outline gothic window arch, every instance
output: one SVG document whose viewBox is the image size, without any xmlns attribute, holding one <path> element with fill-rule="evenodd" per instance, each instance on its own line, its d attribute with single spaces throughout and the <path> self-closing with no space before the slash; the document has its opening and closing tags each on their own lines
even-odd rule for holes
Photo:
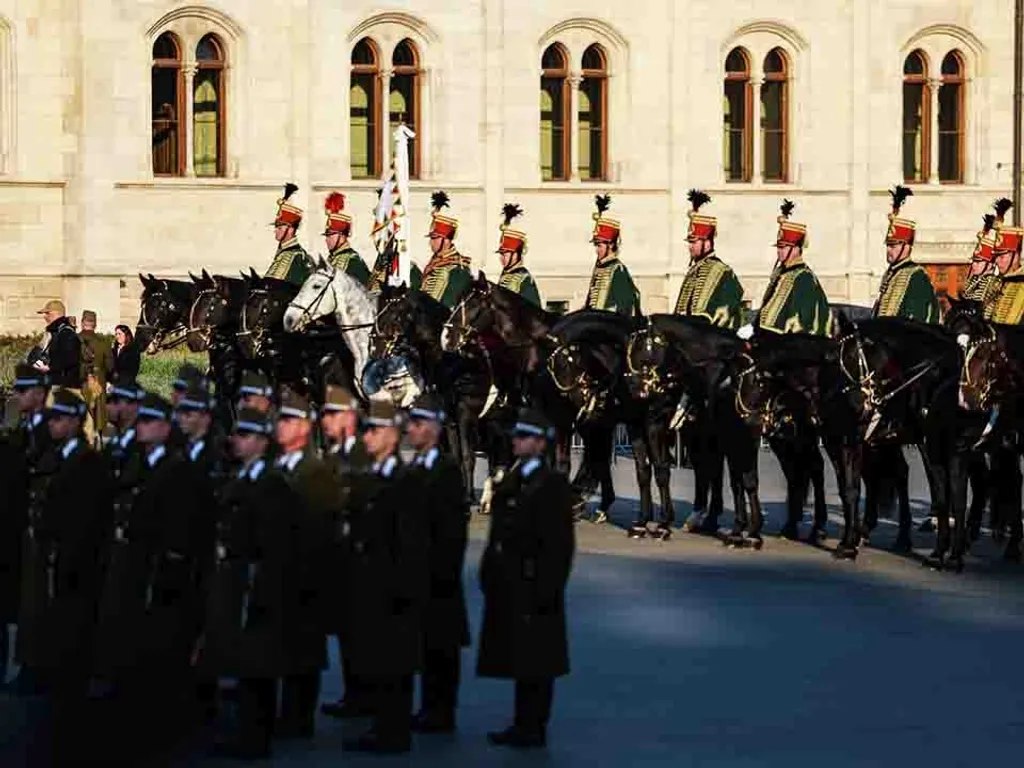
<svg viewBox="0 0 1024 768">
<path fill-rule="evenodd" d="M 787 182 L 789 165 L 788 156 L 789 96 L 788 89 L 789 67 L 786 55 L 780 48 L 773 48 L 765 57 L 763 67 L 764 77 L 761 87 L 761 139 L 762 143 L 761 166 L 762 179 L 767 182 Z"/>
<path fill-rule="evenodd" d="M 566 128 L 569 115 L 569 75 L 568 54 L 562 44 L 554 43 L 545 50 L 542 57 L 542 68 L 540 94 L 540 117 L 541 169 L 542 179 L 546 181 L 566 181 L 569 177 L 570 135 Z"/>
<path fill-rule="evenodd" d="M 726 56 L 725 67 L 723 106 L 724 123 L 723 130 L 723 164 L 726 180 L 732 182 L 749 182 L 751 178 L 752 132 L 752 112 L 751 105 L 752 93 L 750 55 L 743 47 L 736 47 Z"/>
<path fill-rule="evenodd" d="M 392 55 L 392 73 L 390 81 L 389 104 L 389 134 L 400 125 L 404 124 L 417 135 L 409 142 L 409 178 L 419 178 L 419 157 L 420 57 L 415 43 L 407 38 L 399 42 Z"/>
<path fill-rule="evenodd" d="M 352 178 L 377 178 L 381 172 L 380 164 L 382 133 L 379 129 L 381 69 L 379 49 L 370 38 L 362 38 L 353 49 L 351 56 L 350 95 L 349 103 L 350 119 L 350 165 Z"/>
<path fill-rule="evenodd" d="M 941 63 L 940 85 L 938 91 L 938 114 L 937 119 L 938 141 L 938 173 L 940 182 L 961 184 L 964 180 L 965 132 L 965 113 L 966 67 L 963 55 L 956 49 L 946 54 Z"/>
<path fill-rule="evenodd" d="M 241 49 L 242 31 L 231 19 L 218 11 L 201 6 L 184 6 L 168 13 L 153 25 L 148 32 L 151 60 L 151 170 L 154 175 L 207 178 L 223 177 L 237 172 L 229 150 L 238 143 L 238 135 L 229 119 L 236 98 L 232 92 L 231 71 Z"/>
<path fill-rule="evenodd" d="M 579 89 L 578 132 L 579 149 L 578 172 L 580 180 L 598 181 L 607 179 L 607 132 L 606 119 L 608 100 L 607 86 L 608 82 L 607 55 L 601 45 L 593 43 L 584 51 L 581 63 L 582 78 Z"/>
<path fill-rule="evenodd" d="M 930 155 L 930 122 L 929 117 L 930 101 L 928 80 L 929 68 L 926 54 L 920 50 L 915 50 L 906 56 L 903 66 L 903 149 L 903 178 L 906 183 L 918 183 L 927 181 L 929 175 Z"/>
</svg>

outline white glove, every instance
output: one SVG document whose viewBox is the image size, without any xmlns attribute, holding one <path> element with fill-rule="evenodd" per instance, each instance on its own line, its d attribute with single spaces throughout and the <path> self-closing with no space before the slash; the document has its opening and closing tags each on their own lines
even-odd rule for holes
<svg viewBox="0 0 1024 768">
<path fill-rule="evenodd" d="M 749 340 L 754 334 L 754 328 L 751 324 L 747 324 L 740 328 L 737 332 L 737 336 L 741 339 L 745 341 Z"/>
<path fill-rule="evenodd" d="M 956 336 L 956 341 L 958 345 L 965 349 L 967 348 L 970 342 L 970 335 L 963 333 Z"/>
</svg>

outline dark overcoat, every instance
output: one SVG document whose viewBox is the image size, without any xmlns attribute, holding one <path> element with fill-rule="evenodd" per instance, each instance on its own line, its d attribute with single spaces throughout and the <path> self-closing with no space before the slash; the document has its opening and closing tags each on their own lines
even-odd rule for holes
<svg viewBox="0 0 1024 768">
<path fill-rule="evenodd" d="M 422 659 L 422 614 L 429 594 L 428 545 L 425 520 L 416 503 L 418 485 L 407 469 L 396 462 L 388 476 L 368 471 L 360 480 L 349 532 L 351 554 L 347 578 L 348 646 L 353 672 L 362 675 L 404 675 L 419 671 Z"/>
<path fill-rule="evenodd" d="M 24 664 L 38 671 L 82 675 L 88 673 L 96 607 L 101 581 L 98 556 L 110 508 L 110 489 L 103 459 L 81 440 L 68 456 L 52 447 L 40 459 L 31 485 L 27 524 L 23 537 L 21 596 L 17 642 L 17 658 Z"/>
<path fill-rule="evenodd" d="M 565 588 L 571 569 L 575 546 L 570 487 L 566 478 L 543 463 L 527 477 L 522 477 L 521 464 L 517 464 L 501 481 L 495 484 L 489 540 L 481 562 L 480 581 L 484 596 L 484 611 L 477 670 L 480 676 L 503 678 L 552 678 L 569 674 L 569 659 L 565 608 Z"/>
<path fill-rule="evenodd" d="M 166 671 L 187 666 L 199 632 L 202 614 L 199 586 L 205 554 L 213 545 L 213 521 L 206 516 L 201 483 L 189 459 L 170 449 L 151 467 L 143 454 L 127 465 L 115 495 L 113 519 L 106 545 L 106 570 L 97 621 L 96 650 L 96 673 L 109 678 L 122 678 L 143 670 Z"/>
<path fill-rule="evenodd" d="M 296 583 L 297 551 L 293 518 L 293 493 L 281 473 L 264 470 L 255 479 L 234 477 L 226 481 L 222 489 L 217 517 L 216 560 L 208 591 L 201 658 L 201 668 L 222 677 L 271 678 L 284 676 L 291 671 L 288 637 L 290 631 Z"/>
<path fill-rule="evenodd" d="M 461 469 L 455 460 L 449 455 L 438 453 L 432 463 L 428 455 L 424 463 L 416 463 L 412 469 L 420 489 L 417 495 L 419 510 L 427 527 L 429 577 L 429 597 L 424 614 L 423 627 L 425 647 L 432 650 L 443 650 L 455 647 L 465 647 L 470 644 L 469 625 L 462 579 L 467 539 L 468 509 Z"/>
</svg>

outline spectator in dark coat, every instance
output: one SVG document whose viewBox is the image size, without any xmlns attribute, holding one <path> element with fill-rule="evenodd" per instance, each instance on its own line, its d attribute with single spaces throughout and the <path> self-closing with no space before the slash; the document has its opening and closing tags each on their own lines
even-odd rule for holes
<svg viewBox="0 0 1024 768">
<path fill-rule="evenodd" d="M 34 366 L 43 373 L 48 373 L 52 386 L 70 389 L 79 395 L 82 385 L 81 342 L 77 333 L 66 315 L 65 305 L 60 300 L 51 300 L 38 312 L 44 317 L 49 338 L 40 357 L 33 362 Z"/>
<path fill-rule="evenodd" d="M 118 325 L 115 329 L 115 340 L 112 348 L 113 360 L 113 369 L 117 380 L 126 381 L 133 381 L 137 379 L 140 368 L 140 352 L 129 327 L 125 325 Z"/>
</svg>

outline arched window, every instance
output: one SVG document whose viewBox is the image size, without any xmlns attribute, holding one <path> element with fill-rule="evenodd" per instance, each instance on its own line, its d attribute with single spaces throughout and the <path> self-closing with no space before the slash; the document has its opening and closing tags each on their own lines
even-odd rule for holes
<svg viewBox="0 0 1024 768">
<path fill-rule="evenodd" d="M 152 127 L 152 161 L 154 174 L 176 176 L 184 174 L 185 157 L 182 126 L 180 122 L 183 111 L 183 89 L 181 48 L 176 37 L 170 33 L 164 33 L 154 42 L 151 79 Z"/>
<path fill-rule="evenodd" d="M 769 52 L 764 61 L 764 81 L 761 87 L 762 176 L 765 182 L 786 182 L 788 178 L 788 65 L 785 54 L 777 48 Z"/>
<path fill-rule="evenodd" d="M 555 42 L 543 52 L 540 94 L 540 119 L 541 171 L 543 180 L 567 180 L 569 165 L 569 134 L 566 128 L 569 114 L 568 67 L 568 57 L 564 48 Z"/>
<path fill-rule="evenodd" d="M 419 153 L 420 139 L 418 134 L 419 118 L 419 80 L 420 74 L 418 53 L 412 40 L 404 39 L 396 46 L 392 58 L 393 73 L 390 82 L 389 105 L 389 135 L 401 122 L 408 126 L 418 136 L 410 140 L 409 155 L 409 178 L 419 178 Z"/>
<path fill-rule="evenodd" d="M 354 47 L 351 58 L 350 93 L 350 165 L 353 178 L 377 177 L 381 172 L 380 162 L 382 136 L 378 129 L 380 104 L 380 71 L 378 50 L 370 39 L 364 37 Z"/>
<path fill-rule="evenodd" d="M 927 59 L 922 51 L 916 50 L 908 55 L 904 63 L 903 72 L 903 180 L 910 183 L 927 181 L 929 176 L 930 136 L 928 69 Z"/>
<path fill-rule="evenodd" d="M 582 80 L 579 91 L 578 128 L 579 143 L 578 172 L 580 180 L 604 180 L 607 176 L 607 133 L 606 126 L 607 104 L 607 59 L 604 51 L 598 44 L 592 44 L 585 51 L 582 58 Z"/>
<path fill-rule="evenodd" d="M 723 164 L 726 180 L 734 182 L 749 182 L 751 178 L 752 133 L 750 60 L 746 51 L 741 48 L 734 48 L 727 57 L 725 64 L 725 73 L 723 107 L 724 120 L 723 135 Z"/>
<path fill-rule="evenodd" d="M 224 74 L 225 58 L 222 45 L 214 35 L 208 34 L 201 39 L 196 48 L 196 60 L 197 68 L 193 88 L 193 159 L 195 175 L 200 177 L 220 176 L 224 174 Z"/>
<path fill-rule="evenodd" d="M 965 69 L 964 59 L 958 51 L 950 51 L 941 62 L 941 81 L 938 94 L 938 173 L 940 182 L 949 183 L 964 183 L 964 167 Z"/>
</svg>

